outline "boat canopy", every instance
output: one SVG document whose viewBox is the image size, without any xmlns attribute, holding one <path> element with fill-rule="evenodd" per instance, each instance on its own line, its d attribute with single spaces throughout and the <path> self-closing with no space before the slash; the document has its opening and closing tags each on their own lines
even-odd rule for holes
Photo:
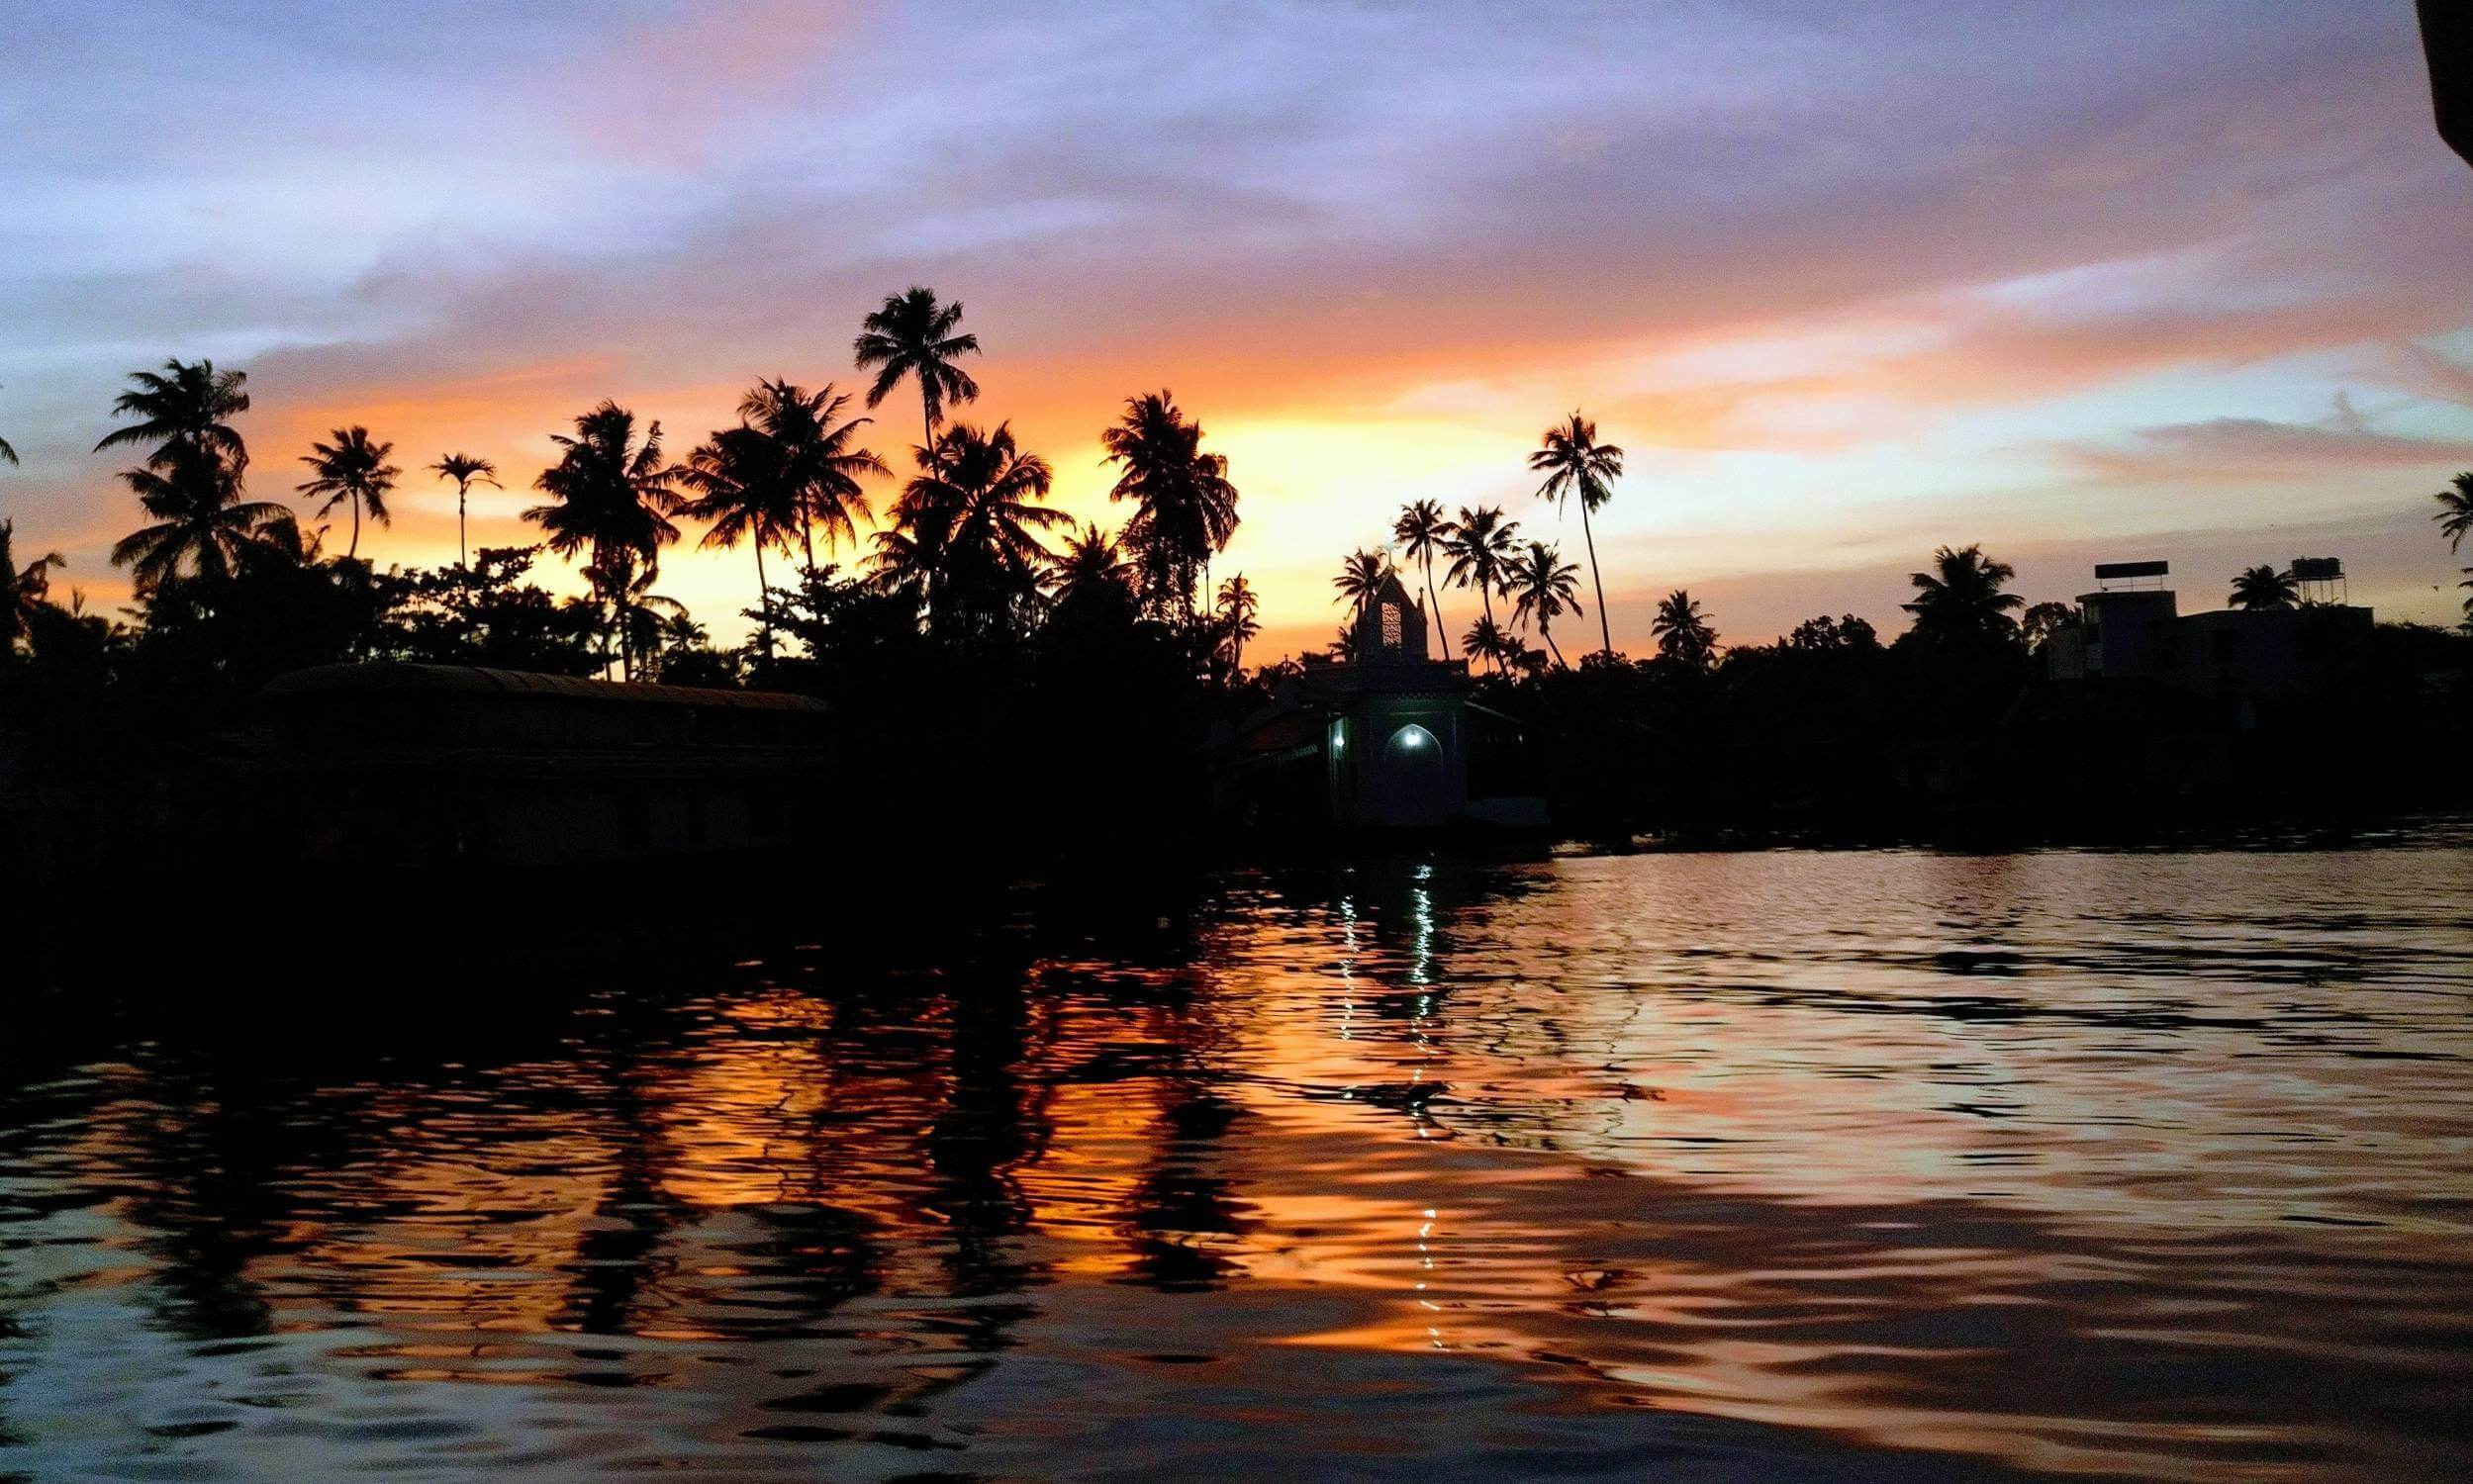
<svg viewBox="0 0 2473 1484">
<path fill-rule="evenodd" d="M 828 706 L 818 698 L 781 693 L 736 691 L 592 679 L 491 668 L 391 662 L 316 666 L 278 676 L 266 684 L 262 693 L 271 697 L 421 693 L 562 697 L 590 701 L 797 712 L 824 712 Z"/>
</svg>

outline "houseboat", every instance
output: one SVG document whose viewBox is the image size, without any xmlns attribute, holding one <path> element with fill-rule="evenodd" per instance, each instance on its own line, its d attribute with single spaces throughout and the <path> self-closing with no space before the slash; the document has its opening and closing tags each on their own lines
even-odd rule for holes
<svg viewBox="0 0 2473 1484">
<path fill-rule="evenodd" d="M 272 744 L 265 783 L 288 856 L 311 861 L 332 860 L 410 868 L 460 866 L 552 867 L 760 851 L 784 844 L 826 776 L 830 742 L 824 702 L 806 696 L 607 681 L 480 668 L 395 663 L 315 667 L 276 678 L 263 691 Z"/>
</svg>

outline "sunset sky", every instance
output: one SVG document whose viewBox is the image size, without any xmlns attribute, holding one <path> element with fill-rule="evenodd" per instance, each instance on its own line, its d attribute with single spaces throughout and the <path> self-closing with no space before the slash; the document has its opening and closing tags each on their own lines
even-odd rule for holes
<svg viewBox="0 0 2473 1484">
<path fill-rule="evenodd" d="M 2473 175 L 2434 137 L 2410 0 L 2018 6 L 1786 4 L 1050 6 L 809 4 L 0 4 L 8 61 L 0 83 L 0 429 L 24 460 L 0 471 L 0 515 L 100 603 L 127 598 L 104 552 L 139 516 L 95 443 L 126 371 L 198 355 L 250 372 L 253 494 L 288 498 L 310 439 L 364 421 L 412 472 L 451 447 L 493 456 L 510 488 L 477 504 L 476 543 L 529 540 L 517 514 L 564 420 L 606 396 L 661 421 L 682 456 L 760 375 L 853 384 L 848 345 L 869 307 L 914 282 L 960 302 L 986 348 L 969 421 L 1004 420 L 1056 465 L 1062 504 L 1112 523 L 1096 436 L 1128 394 L 1170 387 L 1230 460 L 1245 524 L 1217 571 L 1245 571 L 1266 597 L 1264 657 L 1330 637 L 1333 570 L 1411 499 L 1497 503 L 1578 560 L 1580 526 L 1536 500 L 1522 460 L 1548 422 L 1580 406 L 1631 458 L 1597 534 L 1617 642 L 1641 649 L 1655 597 L 1688 586 L 1730 641 L 1763 641 L 1810 613 L 1855 611 L 1894 631 L 1909 572 L 1939 543 L 1984 542 L 2035 600 L 2082 592 L 2092 560 L 2167 557 L 2186 608 L 2218 606 L 2237 566 L 2337 554 L 2381 615 L 2452 622 L 2460 596 L 2428 494 L 2473 460 Z M 381 565 L 453 559 L 453 487 L 408 471 L 394 527 L 362 542 Z M 659 586 L 729 637 L 753 595 L 749 555 L 679 550 Z M 918 411 L 905 386 L 870 432 L 905 468 Z M 1445 594 L 1455 635 L 1475 604 Z"/>
</svg>

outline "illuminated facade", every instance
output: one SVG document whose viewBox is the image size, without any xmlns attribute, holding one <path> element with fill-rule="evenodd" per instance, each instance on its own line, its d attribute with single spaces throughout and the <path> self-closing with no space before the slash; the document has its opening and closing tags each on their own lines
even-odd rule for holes
<svg viewBox="0 0 2473 1484">
<path fill-rule="evenodd" d="M 1430 828 L 1451 825 L 1540 828 L 1546 823 L 1543 800 L 1532 796 L 1472 798 L 1472 758 L 1505 755 L 1522 745 L 1515 724 L 1470 703 L 1470 675 L 1465 661 L 1434 659 L 1429 649 L 1429 617 L 1394 575 L 1361 607 L 1351 627 L 1347 660 L 1310 656 L 1270 707 L 1220 744 L 1215 775 L 1221 811 L 1242 823 L 1337 826 L 1341 828 Z"/>
</svg>

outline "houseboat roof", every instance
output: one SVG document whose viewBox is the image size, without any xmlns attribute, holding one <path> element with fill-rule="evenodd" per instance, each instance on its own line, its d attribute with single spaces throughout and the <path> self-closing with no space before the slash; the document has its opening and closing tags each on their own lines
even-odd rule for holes
<svg viewBox="0 0 2473 1484">
<path fill-rule="evenodd" d="M 316 666 L 275 677 L 262 690 L 269 696 L 428 693 L 556 696 L 584 700 L 820 713 L 828 708 L 819 698 L 781 693 L 736 691 L 601 680 L 491 668 L 389 662 Z"/>
</svg>

